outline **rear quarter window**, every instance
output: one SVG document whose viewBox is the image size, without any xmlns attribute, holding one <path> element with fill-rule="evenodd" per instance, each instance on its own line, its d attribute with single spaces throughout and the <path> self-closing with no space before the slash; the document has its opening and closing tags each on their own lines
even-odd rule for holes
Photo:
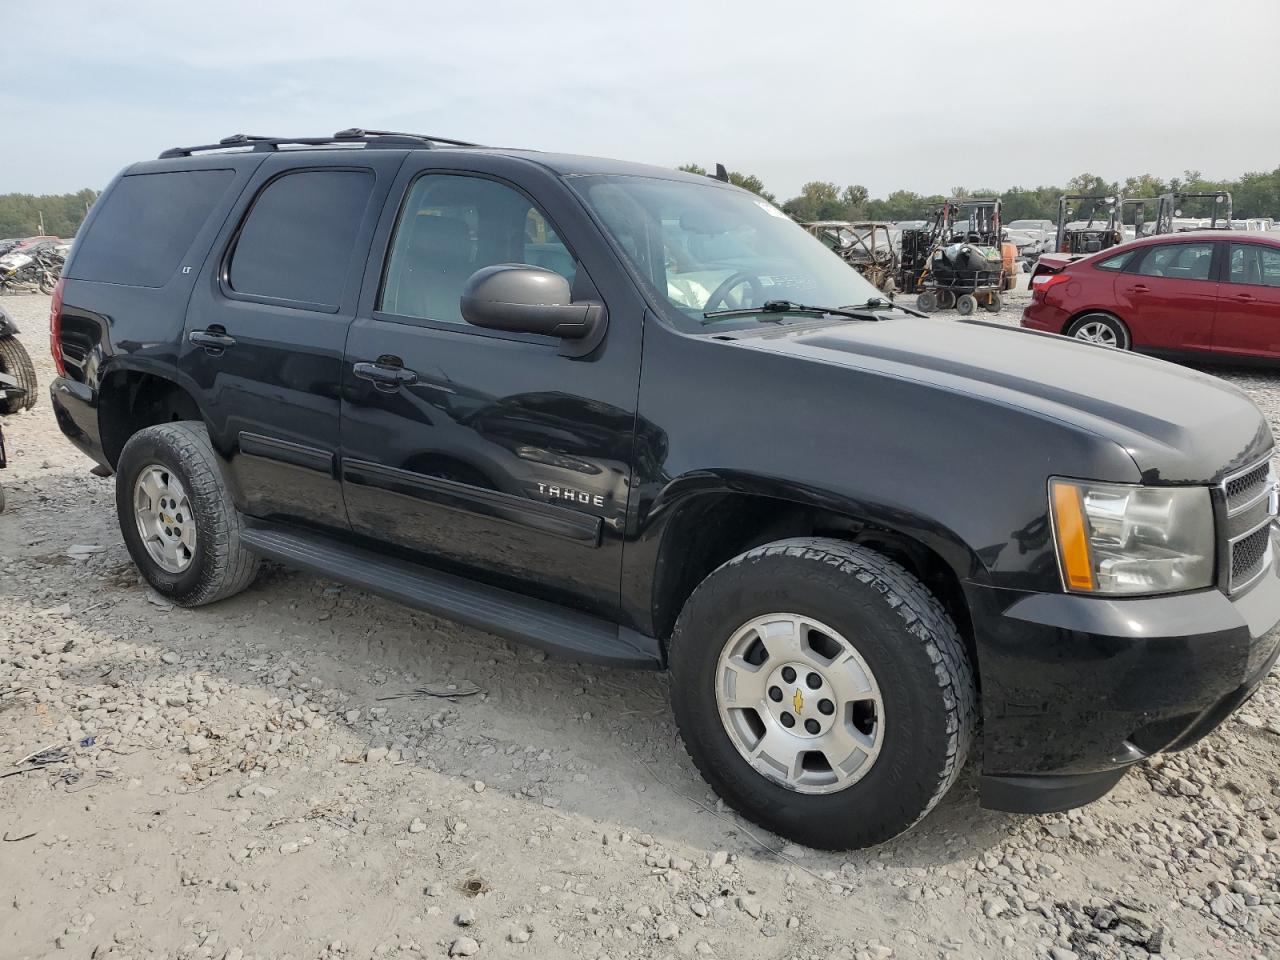
<svg viewBox="0 0 1280 960">
<path fill-rule="evenodd" d="M 124 176 L 104 199 L 87 232 L 78 238 L 70 277 L 76 279 L 155 288 L 164 286 L 173 275 L 199 232 L 235 178 L 233 170 L 191 170 Z"/>
<path fill-rule="evenodd" d="M 256 198 L 240 230 L 231 255 L 228 274 L 229 287 L 237 294 L 335 311 L 340 304 L 355 242 L 375 181 L 370 170 L 305 170 L 283 175 L 269 182 Z"/>
<path fill-rule="evenodd" d="M 1094 264 L 1095 269 L 1118 271 L 1122 270 L 1132 255 L 1131 251 L 1100 260 Z"/>
</svg>

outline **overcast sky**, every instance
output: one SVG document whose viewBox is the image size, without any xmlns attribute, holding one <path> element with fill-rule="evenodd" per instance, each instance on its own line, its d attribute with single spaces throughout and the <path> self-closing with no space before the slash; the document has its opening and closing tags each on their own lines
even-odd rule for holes
<svg viewBox="0 0 1280 960">
<path fill-rule="evenodd" d="M 1085 170 L 1112 179 L 1148 172 L 1167 178 L 1191 167 L 1216 178 L 1280 166 L 1280 0 L 877 0 L 584 3 L 384 0 L 362 3 L 221 0 L 213 2 L 60 0 L 8 10 L 0 43 L 5 82 L 0 94 L 0 192 L 53 193 L 103 186 L 120 167 L 174 145 L 212 142 L 228 134 L 317 135 L 356 125 L 674 165 L 690 161 L 756 173 L 783 200 L 811 178 L 863 184 L 876 196 L 897 188 L 937 194 L 953 187 L 1058 184 Z"/>
</svg>

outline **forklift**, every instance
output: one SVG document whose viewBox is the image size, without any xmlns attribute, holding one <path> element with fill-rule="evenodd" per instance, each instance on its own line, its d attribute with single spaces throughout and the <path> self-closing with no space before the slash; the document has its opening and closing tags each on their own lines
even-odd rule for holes
<svg viewBox="0 0 1280 960">
<path fill-rule="evenodd" d="M 1182 216 L 1186 200 L 1206 199 L 1214 201 L 1208 229 L 1230 229 L 1232 214 L 1232 196 L 1230 192 L 1225 191 L 1197 192 L 1176 191 L 1162 195 L 1158 200 L 1155 234 L 1164 234 L 1184 231 L 1195 227 L 1178 227 L 1174 222 L 1174 218 Z"/>
<path fill-rule="evenodd" d="M 1016 246 L 1005 242 L 998 198 L 972 198 L 957 197 L 948 200 L 936 208 L 929 226 L 921 230 L 903 231 L 900 287 L 907 292 L 916 292 L 916 307 L 925 312 L 954 308 L 963 316 L 971 315 L 980 306 L 991 312 L 999 312 L 1003 302 L 1001 293 L 1012 288 L 1015 282 Z"/>
<path fill-rule="evenodd" d="M 1122 201 L 1116 196 L 1063 195 L 1059 201 L 1055 249 L 1060 253 L 1080 255 L 1097 252 L 1111 247 L 1123 241 L 1121 217 Z M 1081 223 L 1072 219 L 1080 211 L 1084 204 L 1089 204 L 1088 220 Z M 1105 217 L 1099 217 L 1099 208 L 1105 212 Z"/>
</svg>

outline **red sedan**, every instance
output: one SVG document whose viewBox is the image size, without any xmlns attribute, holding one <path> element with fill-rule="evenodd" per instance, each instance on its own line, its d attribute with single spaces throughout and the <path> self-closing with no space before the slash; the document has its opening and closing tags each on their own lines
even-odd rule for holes
<svg viewBox="0 0 1280 960">
<path fill-rule="evenodd" d="M 1162 235 L 1135 241 L 1075 260 L 1055 253 L 1042 256 L 1031 279 L 1032 301 L 1023 311 L 1022 326 L 1116 347 L 1178 358 L 1203 356 L 1280 359 L 1280 236 L 1249 232 L 1214 231 Z"/>
</svg>

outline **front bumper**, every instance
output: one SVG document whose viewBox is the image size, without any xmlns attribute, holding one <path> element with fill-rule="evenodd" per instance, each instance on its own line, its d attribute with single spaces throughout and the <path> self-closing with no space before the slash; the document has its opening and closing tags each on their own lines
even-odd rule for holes
<svg viewBox="0 0 1280 960">
<path fill-rule="evenodd" d="M 1274 564 L 1251 589 L 1233 598 L 1215 589 L 1168 597 L 1120 600 L 1064 594 L 1031 594 L 966 585 L 977 640 L 984 716 L 984 766 L 981 791 L 983 806 L 1019 812 L 1047 812 L 1075 807 L 1101 797 L 1122 777 L 1128 766 L 1157 752 L 1184 749 L 1212 731 L 1253 693 L 1280 656 L 1280 576 Z"/>
</svg>

